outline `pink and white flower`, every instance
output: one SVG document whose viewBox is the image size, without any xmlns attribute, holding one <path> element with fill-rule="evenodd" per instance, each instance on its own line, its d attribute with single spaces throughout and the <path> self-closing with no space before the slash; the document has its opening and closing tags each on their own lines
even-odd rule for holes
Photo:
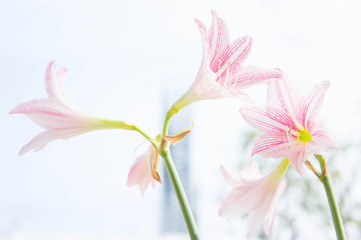
<svg viewBox="0 0 361 240">
<path fill-rule="evenodd" d="M 65 68 L 56 71 L 56 67 L 54 62 L 50 62 L 46 69 L 45 78 L 45 86 L 48 98 L 44 99 L 37 99 L 24 103 L 20 104 L 13 109 L 10 114 L 20 113 L 25 115 L 45 130 L 34 138 L 20 150 L 19 155 L 21 155 L 31 150 L 38 151 L 42 149 L 48 142 L 60 139 L 66 139 L 93 130 L 115 128 L 132 129 L 132 126 L 120 121 L 115 121 L 99 119 L 92 117 L 78 109 L 67 96 L 64 89 L 64 79 L 67 69 Z"/>
<path fill-rule="evenodd" d="M 128 175 L 127 186 L 129 187 L 139 185 L 139 189 L 143 197 L 144 194 L 150 183 L 154 189 L 156 181 L 154 175 L 158 176 L 158 181 L 160 182 L 159 174 L 158 173 L 158 169 L 156 169 L 156 174 L 154 171 L 154 162 L 157 162 L 159 155 L 158 151 L 151 145 L 150 145 L 146 153 L 139 156 L 131 167 Z"/>
<path fill-rule="evenodd" d="M 264 228 L 269 237 L 272 235 L 273 227 L 275 221 L 277 204 L 279 198 L 282 194 L 286 186 L 286 184 L 282 181 L 289 165 L 289 159 L 285 158 L 272 172 L 265 176 L 262 175 L 259 171 L 257 163 L 252 161 L 239 173 L 235 173 L 228 170 L 222 166 L 221 169 L 226 181 L 234 188 L 225 198 L 219 210 L 219 215 L 222 216 L 239 217 L 249 213 L 248 228 L 248 239 L 265 221 Z"/>
<path fill-rule="evenodd" d="M 240 111 L 246 121 L 254 127 L 263 132 L 256 140 L 252 150 L 252 156 L 256 154 L 266 157 L 277 158 L 287 157 L 300 174 L 304 174 L 304 164 L 309 154 L 318 154 L 331 149 L 337 149 L 337 146 L 329 136 L 323 124 L 318 122 L 317 119 L 324 97 L 325 93 L 328 88 L 330 83 L 326 81 L 316 85 L 308 95 L 301 97 L 293 84 L 288 78 L 285 78 L 269 83 L 267 97 L 267 107 L 249 106 L 241 108 Z"/>
<path fill-rule="evenodd" d="M 252 42 L 251 38 L 247 36 L 237 39 L 230 43 L 228 30 L 223 20 L 218 17 L 216 13 L 212 10 L 213 19 L 211 27 L 208 31 L 203 23 L 197 19 L 194 19 L 199 29 L 202 38 L 203 50 L 202 62 L 196 79 L 190 89 L 174 104 L 172 109 L 175 113 L 184 107 L 194 102 L 207 99 L 214 99 L 231 97 L 235 97 L 243 99 L 250 99 L 243 91 L 246 88 L 256 84 L 264 82 L 270 79 L 281 77 L 281 73 L 275 69 L 268 70 L 253 66 L 243 67 L 242 65 L 250 51 Z"/>
</svg>

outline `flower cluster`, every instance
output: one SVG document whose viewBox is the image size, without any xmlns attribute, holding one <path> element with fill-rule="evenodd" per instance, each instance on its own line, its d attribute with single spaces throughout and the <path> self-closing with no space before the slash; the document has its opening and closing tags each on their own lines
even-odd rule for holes
<svg viewBox="0 0 361 240">
<path fill-rule="evenodd" d="M 213 19 L 209 29 L 200 21 L 196 19 L 195 22 L 200 32 L 203 46 L 203 53 L 200 68 L 193 84 L 185 94 L 177 101 L 172 106 L 168 112 L 163 131 L 156 139 L 151 138 L 136 126 L 123 121 L 115 121 L 92 117 L 79 109 L 75 105 L 66 94 L 64 88 L 64 80 L 67 69 L 62 68 L 56 72 L 55 62 L 50 62 L 45 72 L 45 86 L 48 98 L 33 100 L 19 105 L 12 110 L 11 114 L 19 113 L 25 115 L 46 130 L 34 138 L 19 151 L 20 155 L 32 150 L 37 151 L 43 148 L 47 143 L 59 139 L 65 139 L 94 130 L 107 129 L 113 129 L 136 130 L 146 138 L 151 144 L 146 152 L 137 158 L 130 169 L 126 186 L 134 186 L 138 184 L 142 197 L 150 184 L 154 189 L 156 181 L 161 182 L 159 170 L 159 159 L 160 155 L 166 160 L 170 142 L 175 144 L 184 138 L 191 130 L 186 130 L 173 136 L 167 136 L 169 118 L 189 104 L 203 100 L 225 98 L 236 98 L 246 100 L 251 98 L 243 91 L 247 88 L 257 84 L 266 83 L 268 87 L 266 106 L 245 106 L 241 108 L 240 112 L 247 123 L 263 133 L 255 140 L 252 150 L 252 155 L 258 155 L 268 158 L 282 159 L 278 166 L 267 175 L 263 175 L 259 172 L 257 163 L 252 161 L 239 173 L 235 173 L 222 166 L 221 170 L 226 180 L 233 188 L 224 200 L 219 210 L 219 216 L 241 216 L 249 213 L 248 238 L 265 222 L 264 227 L 267 234 L 271 236 L 275 220 L 277 204 L 279 198 L 285 189 L 286 185 L 283 181 L 284 176 L 290 164 L 294 166 L 297 172 L 302 175 L 304 171 L 304 165 L 309 155 L 320 154 L 331 149 L 337 149 L 336 145 L 328 134 L 323 124 L 317 120 L 325 93 L 329 86 L 330 82 L 323 82 L 315 86 L 309 94 L 302 95 L 290 79 L 279 69 L 266 69 L 259 67 L 242 65 L 251 50 L 252 39 L 246 36 L 230 42 L 228 30 L 223 20 L 212 11 Z M 180 186 L 176 192 L 180 196 L 178 200 L 182 201 Z M 172 172 L 172 179 L 176 178 Z M 168 169 L 173 166 L 168 164 Z"/>
</svg>

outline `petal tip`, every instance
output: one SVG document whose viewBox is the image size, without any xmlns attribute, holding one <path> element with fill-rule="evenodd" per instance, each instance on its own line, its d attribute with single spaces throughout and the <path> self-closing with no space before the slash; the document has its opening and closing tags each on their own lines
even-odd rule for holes
<svg viewBox="0 0 361 240">
<path fill-rule="evenodd" d="M 18 153 L 18 156 L 22 156 L 30 150 L 31 149 L 25 149 L 25 145 L 24 147 L 22 147 Z"/>
<path fill-rule="evenodd" d="M 211 10 L 211 13 L 213 17 L 217 18 L 218 16 L 216 12 L 217 11 Z"/>
<path fill-rule="evenodd" d="M 12 110 L 7 113 L 9 114 L 14 114 L 18 113 L 15 107 L 13 110 L 12 108 Z"/>
<path fill-rule="evenodd" d="M 325 81 L 321 83 L 323 84 L 323 85 L 327 87 L 329 87 L 331 83 L 330 81 Z"/>
<path fill-rule="evenodd" d="M 218 210 L 218 215 L 221 217 L 225 216 L 224 215 L 224 210 L 222 205 Z"/>
</svg>

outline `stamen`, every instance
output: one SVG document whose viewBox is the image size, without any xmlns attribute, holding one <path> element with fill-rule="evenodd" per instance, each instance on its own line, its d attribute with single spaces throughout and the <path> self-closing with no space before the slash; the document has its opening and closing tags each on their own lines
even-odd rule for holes
<svg viewBox="0 0 361 240">
<path fill-rule="evenodd" d="M 287 139 L 290 144 L 291 149 L 292 148 L 296 148 L 297 144 L 293 141 L 295 135 L 296 136 L 298 137 L 298 132 L 292 129 L 292 127 L 289 127 L 289 130 L 285 131 Z"/>
</svg>

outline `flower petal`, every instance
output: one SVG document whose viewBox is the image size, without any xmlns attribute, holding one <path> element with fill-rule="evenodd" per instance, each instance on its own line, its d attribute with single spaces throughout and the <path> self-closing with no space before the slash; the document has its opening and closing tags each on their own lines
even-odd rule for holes
<svg viewBox="0 0 361 240">
<path fill-rule="evenodd" d="M 127 184 L 128 187 L 139 185 L 139 189 L 141 193 L 142 197 L 144 194 L 150 183 L 154 189 L 155 185 L 155 181 L 152 177 L 151 169 L 150 164 L 151 159 L 148 158 L 153 157 L 151 152 L 153 147 L 149 145 L 148 151 L 144 154 L 136 158 L 136 160 L 131 167 L 128 175 Z"/>
<path fill-rule="evenodd" d="M 281 109 L 286 112 L 292 117 L 294 118 L 294 109 L 299 99 L 299 95 L 292 81 L 287 78 L 282 72 L 283 71 L 279 70 L 283 75 L 284 77 L 280 79 L 270 82 L 268 86 L 267 97 L 267 106 L 269 106 Z"/>
<path fill-rule="evenodd" d="M 213 19 L 211 26 L 208 33 L 208 41 L 210 48 L 210 54 L 212 57 L 213 60 L 224 48 L 228 44 L 229 40 L 229 34 L 226 25 L 222 19 L 218 17 L 215 11 L 212 11 Z"/>
<path fill-rule="evenodd" d="M 240 178 L 239 174 L 235 173 L 236 172 L 231 171 L 223 166 L 222 164 L 220 168 L 225 179 L 230 185 L 234 187 L 239 185 L 239 178 Z"/>
<path fill-rule="evenodd" d="M 310 149 L 309 149 L 312 154 L 319 154 L 325 151 L 333 149 L 338 149 L 338 148 L 336 144 L 331 138 L 328 133 L 325 127 L 321 124 L 316 124 L 311 133 L 312 137 L 312 141 L 310 143 Z"/>
<path fill-rule="evenodd" d="M 258 67 L 252 66 L 248 66 L 246 67 L 241 67 L 237 73 L 236 82 L 236 88 L 240 88 L 244 89 L 254 85 L 257 84 L 266 82 L 282 77 L 282 73 L 279 71 L 275 69 L 265 69 Z"/>
<path fill-rule="evenodd" d="M 253 200 L 257 199 L 259 193 L 255 190 L 254 186 L 250 184 L 249 186 L 245 186 L 234 188 L 226 197 L 223 201 L 221 206 L 219 210 L 219 215 L 222 216 L 227 216 L 232 217 L 241 216 L 248 213 L 252 207 L 255 201 Z"/>
<path fill-rule="evenodd" d="M 303 175 L 305 172 L 304 164 L 307 159 L 306 160 L 306 155 L 304 149 L 303 151 L 299 151 L 292 153 L 294 154 L 289 157 L 291 163 L 295 168 L 297 172 L 301 175 Z"/>
<path fill-rule="evenodd" d="M 268 195 L 266 199 L 263 199 L 261 200 L 268 203 L 266 204 L 261 205 L 261 202 L 259 205 L 260 207 L 255 211 L 251 212 L 248 219 L 248 227 L 247 239 L 249 239 L 251 235 L 253 235 L 256 231 L 262 224 L 267 215 L 267 214 L 270 209 L 270 204 L 269 202 L 273 200 L 269 198 L 271 197 L 269 196 Z"/>
<path fill-rule="evenodd" d="M 232 171 L 226 168 L 222 165 L 221 166 L 221 171 L 225 179 L 231 186 L 236 187 L 242 184 L 244 183 L 242 182 L 250 181 L 258 179 L 262 177 L 261 173 L 259 171 L 258 165 L 255 161 L 251 161 L 238 173 Z"/>
<path fill-rule="evenodd" d="M 252 181 L 258 179 L 259 179 L 264 176 L 259 172 L 259 168 L 257 162 L 253 161 L 251 161 L 241 170 L 240 175 L 240 179 L 244 181 L 246 180 L 248 181 Z"/>
<path fill-rule="evenodd" d="M 292 129 L 296 129 L 293 122 L 288 114 L 278 109 L 270 107 L 247 106 L 241 108 L 240 111 L 246 122 L 252 126 L 265 133 L 270 136 L 279 136 L 286 131 L 289 131 L 289 127 L 292 127 Z"/>
<path fill-rule="evenodd" d="M 207 40 L 207 35 L 206 31 L 207 31 L 206 27 L 204 24 L 204 23 L 197 19 L 194 19 L 195 22 L 198 28 L 201 35 L 203 49 L 202 58 L 202 66 L 203 64 L 208 66 L 211 60 L 210 52 L 210 48 L 209 44 Z"/>
<path fill-rule="evenodd" d="M 320 84 L 318 84 L 314 87 L 309 95 L 303 98 L 302 99 L 297 107 L 298 118 L 309 131 L 312 131 L 312 129 L 316 123 L 316 119 L 319 113 L 319 111 L 323 101 L 325 93 L 328 88 L 330 84 L 330 82 L 329 81 L 325 81 Z"/>
<path fill-rule="evenodd" d="M 79 128 L 77 129 L 69 129 L 49 130 L 45 131 L 41 133 L 36 136 L 27 144 L 22 147 L 19 153 L 20 156 L 31 150 L 38 151 L 45 147 L 47 143 L 59 139 L 68 139 L 71 137 L 79 135 L 88 131 L 90 130 L 86 129 Z"/>
<path fill-rule="evenodd" d="M 256 168 L 258 172 L 258 168 L 256 163 L 249 163 L 241 172 L 239 183 L 237 183 L 237 179 L 232 176 L 227 175 L 226 178 L 232 177 L 228 179 L 234 187 L 232 191 L 225 198 L 219 211 L 220 216 L 241 216 L 248 213 L 249 215 L 248 230 L 248 237 L 253 234 L 258 227 L 263 223 L 265 218 L 267 221 L 266 231 L 271 234 L 275 215 L 275 211 L 278 199 L 284 190 L 285 185 L 282 181 L 287 170 L 290 162 L 288 158 L 285 158 L 274 170 L 264 177 L 258 173 L 256 173 L 260 177 L 250 180 L 246 180 L 246 176 L 242 176 L 247 172 L 247 170 Z"/>
<path fill-rule="evenodd" d="M 67 98 L 64 89 L 64 85 L 63 85 L 65 74 L 68 70 L 66 68 L 62 68 L 56 73 L 55 74 L 56 67 L 55 62 L 51 61 L 48 65 L 46 69 L 45 78 L 45 87 L 49 98 L 58 99 L 56 100 L 62 101 Z"/>
<path fill-rule="evenodd" d="M 271 158 L 276 158 L 287 157 L 291 156 L 293 151 L 297 151 L 301 150 L 300 146 L 302 146 L 296 140 L 291 143 L 288 140 L 284 133 L 283 135 L 277 138 L 266 136 L 268 135 L 262 135 L 257 137 L 254 144 L 251 155 L 253 156 L 256 154 L 264 157 Z"/>
<path fill-rule="evenodd" d="M 198 19 L 195 18 L 194 21 L 196 24 L 198 28 L 202 38 L 202 40 L 204 36 L 204 40 L 206 38 L 207 30 L 207 29 L 204 23 Z"/>
<path fill-rule="evenodd" d="M 265 231 L 268 236 L 272 236 L 273 232 L 273 228 L 275 220 L 277 207 L 277 201 L 275 201 L 272 205 L 270 212 L 269 212 L 266 220 L 264 226 Z M 279 199 L 279 198 L 283 193 L 287 185 L 286 183 L 282 182 L 279 187 L 276 194 L 275 199 Z"/>
<path fill-rule="evenodd" d="M 53 99 L 37 99 L 24 103 L 20 104 L 13 109 L 10 114 L 20 113 L 26 115 L 37 124 L 43 128 L 48 129 L 70 128 L 74 128 L 83 127 L 99 124 L 99 122 L 92 118 L 88 116 L 84 116 L 77 112 L 72 111 L 68 107 Z"/>
<path fill-rule="evenodd" d="M 229 69 L 232 73 L 237 68 L 241 66 L 248 55 L 250 51 L 252 43 L 252 39 L 246 35 L 244 38 L 238 39 L 231 43 L 231 45 L 223 49 L 216 58 L 214 58 L 209 67 L 215 72 L 222 73 L 220 79 L 224 81 L 223 79 L 227 72 L 226 70 Z"/>
</svg>

